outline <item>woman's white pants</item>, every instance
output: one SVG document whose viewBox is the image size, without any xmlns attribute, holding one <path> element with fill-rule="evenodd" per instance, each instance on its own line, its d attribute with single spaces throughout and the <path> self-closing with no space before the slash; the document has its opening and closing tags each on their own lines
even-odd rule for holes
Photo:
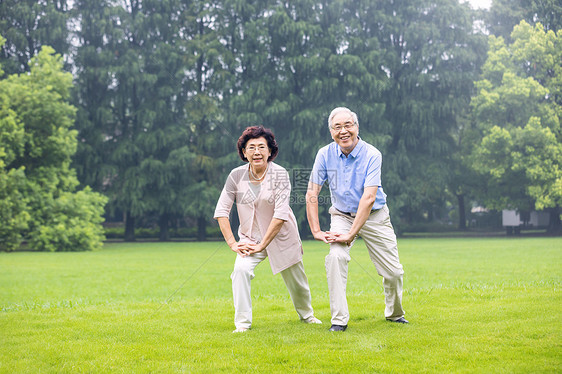
<svg viewBox="0 0 562 374">
<path fill-rule="evenodd" d="M 252 323 L 251 281 L 255 277 L 254 270 L 257 265 L 267 258 L 266 250 L 249 256 L 244 257 L 237 255 L 233 271 L 231 275 L 235 316 L 234 320 L 236 328 L 250 328 Z M 313 309 L 311 305 L 311 295 L 309 286 L 302 261 L 280 272 L 289 292 L 295 308 L 301 320 L 305 320 L 313 315 Z"/>
</svg>

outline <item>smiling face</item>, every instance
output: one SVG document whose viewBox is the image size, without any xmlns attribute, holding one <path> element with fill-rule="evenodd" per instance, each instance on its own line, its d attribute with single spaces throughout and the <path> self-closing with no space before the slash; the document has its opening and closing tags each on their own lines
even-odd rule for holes
<svg viewBox="0 0 562 374">
<path fill-rule="evenodd" d="M 248 140 L 243 151 L 244 155 L 250 164 L 256 171 L 263 170 L 267 165 L 268 158 L 271 156 L 271 152 L 268 146 L 267 141 L 264 137 L 261 137 Z"/>
<path fill-rule="evenodd" d="M 353 150 L 358 141 L 358 126 L 354 122 L 351 113 L 343 111 L 335 114 L 332 120 L 332 124 L 330 128 L 330 132 L 333 139 L 340 147 L 343 153 L 347 155 Z"/>
</svg>

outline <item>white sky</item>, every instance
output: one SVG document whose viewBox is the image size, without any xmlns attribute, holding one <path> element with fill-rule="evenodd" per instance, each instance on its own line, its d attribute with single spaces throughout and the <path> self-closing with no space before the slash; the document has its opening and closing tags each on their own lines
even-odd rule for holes
<svg viewBox="0 0 562 374">
<path fill-rule="evenodd" d="M 472 8 L 476 9 L 481 8 L 489 9 L 490 8 L 491 2 L 493 0 L 470 0 L 466 1 L 469 2 L 472 7 Z"/>
</svg>

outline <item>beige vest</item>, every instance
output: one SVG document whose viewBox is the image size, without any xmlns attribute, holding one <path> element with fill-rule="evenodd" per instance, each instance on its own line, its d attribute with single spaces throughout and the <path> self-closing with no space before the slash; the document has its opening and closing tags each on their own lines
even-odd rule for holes
<svg viewBox="0 0 562 374">
<path fill-rule="evenodd" d="M 276 274 L 301 261 L 303 252 L 296 219 L 289 205 L 291 189 L 289 175 L 284 168 L 270 161 L 268 170 L 262 183 L 257 197 L 252 193 L 248 172 L 249 164 L 243 165 L 232 170 L 228 177 L 217 204 L 214 215 L 215 219 L 219 217 L 229 217 L 233 203 L 236 202 L 240 223 L 238 233 L 241 242 L 257 242 L 252 236 L 253 224 L 257 222 L 259 231 L 264 236 L 273 217 L 285 221 L 280 231 L 267 247 L 266 251 L 269 258 L 272 271 Z"/>
</svg>

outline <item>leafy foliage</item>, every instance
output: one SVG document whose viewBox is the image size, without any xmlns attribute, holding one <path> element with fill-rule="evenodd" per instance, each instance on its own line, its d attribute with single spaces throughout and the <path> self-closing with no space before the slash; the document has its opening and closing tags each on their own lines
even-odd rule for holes
<svg viewBox="0 0 562 374">
<path fill-rule="evenodd" d="M 523 21 L 513 29 L 511 36 L 513 43 L 507 45 L 502 38 L 490 37 L 490 49 L 487 60 L 483 67 L 482 79 L 476 83 L 479 92 L 472 102 L 474 119 L 481 136 L 476 143 L 471 158 L 473 169 L 488 177 L 488 188 L 482 192 L 481 199 L 490 207 L 496 209 L 509 208 L 523 210 L 553 208 L 561 207 L 562 201 L 562 134 L 560 126 L 560 117 L 562 113 L 560 90 L 558 83 L 562 72 L 562 32 L 545 31 L 540 23 L 533 27 Z"/>
<path fill-rule="evenodd" d="M 1 221 L 6 223 L 0 232 L 0 250 L 14 250 L 26 238 L 33 249 L 53 251 L 79 251 L 100 248 L 104 233 L 100 225 L 106 198 L 88 188 L 74 193 L 79 181 L 70 166 L 71 158 L 76 149 L 76 131 L 71 129 L 75 110 L 67 101 L 72 83 L 71 74 L 62 72 L 62 63 L 60 55 L 55 55 L 53 49 L 45 46 L 38 55 L 31 60 L 29 74 L 13 75 L 0 82 L 0 126 L 1 130 L 0 141 L 0 195 L 3 199 L 0 207 Z"/>
<path fill-rule="evenodd" d="M 485 13 L 483 17 L 490 32 L 497 37 L 502 37 L 507 41 L 511 41 L 511 34 L 514 26 L 518 24 L 523 20 L 530 24 L 540 23 L 547 31 L 551 30 L 556 32 L 562 28 L 562 4 L 556 0 L 493 0 L 489 11 Z"/>
<path fill-rule="evenodd" d="M 544 192 L 538 186 L 551 177 L 514 165 L 522 163 L 541 164 L 517 146 L 515 128 L 525 128 L 533 116 L 558 139 L 561 89 L 560 56 L 549 52 L 560 47 L 555 31 L 559 29 L 560 7 L 554 0 L 494 0 L 490 12 L 476 12 L 455 0 L 396 0 L 378 3 L 368 0 L 316 1 L 181 0 L 21 1 L 7 0 L 0 4 L 0 32 L 10 33 L 0 57 L 9 73 L 30 71 L 26 64 L 42 45 L 50 44 L 64 57 L 76 83 L 71 93 L 77 133 L 62 130 L 46 155 L 33 155 L 32 170 L 38 170 L 41 160 L 72 153 L 72 162 L 57 183 L 75 189 L 74 170 L 83 189 L 86 185 L 108 197 L 107 216 L 126 216 L 126 240 L 135 239 L 135 226 L 159 225 L 162 240 L 168 239 L 168 228 L 186 217 L 204 238 L 215 202 L 228 171 L 240 163 L 236 155 L 236 140 L 246 126 L 263 125 L 273 130 L 281 147 L 277 161 L 295 174 L 303 174 L 311 167 L 316 150 L 330 140 L 325 118 L 333 107 L 347 105 L 359 115 L 361 137 L 383 151 L 383 182 L 398 227 L 447 218 L 455 199 L 464 212 L 464 198 L 498 199 L 495 207 L 517 204 L 532 206 L 531 193 L 544 207 L 556 204 L 554 196 L 538 198 Z M 500 131 L 493 135 L 521 151 L 504 159 L 513 172 L 512 178 L 495 169 L 496 179 L 479 178 L 471 163 L 486 162 L 488 155 L 472 149 L 491 127 L 498 124 L 509 132 L 509 140 Z M 294 188 L 294 208 L 302 233 L 308 232 L 302 192 Z M 543 21 L 544 37 L 527 28 L 511 29 L 522 19 Z M 3 142 L 18 142 L 19 122 L 7 122 Z M 486 55 L 486 39 L 478 26 L 499 36 L 488 43 L 492 51 L 477 83 Z M 1 183 L 18 184 L 15 171 Z M 550 142 L 551 136 L 543 131 L 539 143 Z M 550 191 L 556 191 L 556 182 L 549 181 Z M 4 209 L 17 212 L 19 207 L 10 205 Z M 37 138 L 38 147 L 49 146 Z M 460 227 L 467 221 L 459 214 Z M 474 117 L 479 126 L 469 126 Z M 506 196 L 504 188 L 514 190 Z"/>
<path fill-rule="evenodd" d="M 68 0 L 3 0 L 0 4 L 0 33 L 7 39 L 0 52 L 0 62 L 8 74 L 14 74 L 29 71 L 28 61 L 39 52 L 42 46 L 50 45 L 57 53 L 66 55 L 69 50 L 68 36 L 69 32 L 67 25 L 70 16 Z"/>
</svg>

